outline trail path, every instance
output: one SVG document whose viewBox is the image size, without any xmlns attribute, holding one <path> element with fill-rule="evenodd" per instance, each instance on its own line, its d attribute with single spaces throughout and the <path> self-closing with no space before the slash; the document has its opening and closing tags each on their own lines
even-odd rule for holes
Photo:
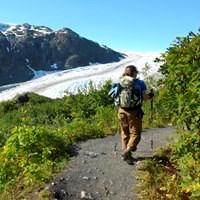
<svg viewBox="0 0 200 200">
<path fill-rule="evenodd" d="M 138 146 L 138 150 L 132 156 L 138 160 L 135 164 L 131 166 L 121 159 L 121 144 L 120 135 L 118 134 L 100 139 L 90 140 L 77 145 L 77 155 L 70 162 L 66 170 L 60 173 L 51 183 L 52 199 L 63 200 L 78 200 L 82 199 L 101 200 L 138 200 L 138 196 L 134 192 L 134 187 L 137 182 L 134 176 L 134 174 L 140 161 L 152 156 L 153 153 L 159 148 L 169 142 L 169 138 L 175 130 L 175 128 L 170 126 L 165 128 L 157 128 L 144 130 L 140 144 Z M 153 149 L 151 149 L 151 141 L 152 131 L 153 133 Z"/>
</svg>

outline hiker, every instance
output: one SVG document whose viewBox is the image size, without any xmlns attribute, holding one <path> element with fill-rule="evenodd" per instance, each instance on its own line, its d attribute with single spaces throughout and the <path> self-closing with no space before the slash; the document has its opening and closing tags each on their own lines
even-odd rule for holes
<svg viewBox="0 0 200 200">
<path fill-rule="evenodd" d="M 137 150 L 137 146 L 141 138 L 143 113 L 142 108 L 142 101 L 145 100 L 152 99 L 154 95 L 152 91 L 147 94 L 146 92 L 147 88 L 143 81 L 136 78 L 138 71 L 134 65 L 130 65 L 126 67 L 125 66 L 125 70 L 119 82 L 120 85 L 118 95 L 118 102 L 119 108 L 118 113 L 118 117 L 121 130 L 121 140 L 122 156 L 123 160 L 127 161 L 128 164 L 134 164 L 133 159 L 130 153 Z"/>
</svg>

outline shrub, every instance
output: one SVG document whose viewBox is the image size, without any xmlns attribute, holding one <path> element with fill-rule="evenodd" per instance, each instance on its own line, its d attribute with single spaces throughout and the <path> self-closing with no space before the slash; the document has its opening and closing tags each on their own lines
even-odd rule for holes
<svg viewBox="0 0 200 200">
<path fill-rule="evenodd" d="M 55 167 L 57 162 L 59 162 L 62 156 L 67 157 L 66 152 L 68 146 L 67 145 L 64 138 L 60 135 L 58 131 L 53 131 L 47 128 L 40 126 L 20 126 L 14 128 L 12 132 L 12 136 L 7 140 L 5 146 L 1 149 L 0 156 L 0 186 L 1 190 L 7 186 L 11 184 L 15 183 L 19 181 L 23 186 L 33 185 L 37 181 L 43 182 L 47 180 L 51 177 L 52 173 L 56 171 Z"/>
</svg>

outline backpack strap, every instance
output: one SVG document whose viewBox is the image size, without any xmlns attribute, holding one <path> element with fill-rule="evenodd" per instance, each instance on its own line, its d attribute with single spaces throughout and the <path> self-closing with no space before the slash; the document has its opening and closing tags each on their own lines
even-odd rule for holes
<svg viewBox="0 0 200 200">
<path fill-rule="evenodd" d="M 135 88 L 136 83 L 140 88 L 140 97 L 143 102 L 142 88 L 142 87 L 141 83 L 139 79 L 135 79 L 134 82 L 134 90 Z"/>
</svg>

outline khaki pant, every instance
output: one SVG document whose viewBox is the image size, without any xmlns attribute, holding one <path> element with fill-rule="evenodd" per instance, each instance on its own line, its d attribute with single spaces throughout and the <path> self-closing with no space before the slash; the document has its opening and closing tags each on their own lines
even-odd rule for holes
<svg viewBox="0 0 200 200">
<path fill-rule="evenodd" d="M 127 111 L 121 108 L 119 108 L 118 113 L 118 117 L 121 129 L 122 150 L 123 151 L 126 149 L 136 150 L 138 143 L 140 142 L 142 129 L 142 112 L 141 114 L 140 110 L 131 110 Z"/>
</svg>

